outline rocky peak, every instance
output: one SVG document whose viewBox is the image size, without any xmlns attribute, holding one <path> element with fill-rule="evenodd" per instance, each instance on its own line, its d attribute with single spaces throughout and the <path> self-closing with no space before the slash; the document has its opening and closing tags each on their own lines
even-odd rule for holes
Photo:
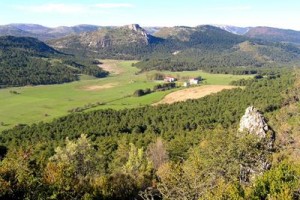
<svg viewBox="0 0 300 200">
<path fill-rule="evenodd" d="M 123 27 L 138 33 L 142 35 L 147 37 L 148 35 L 146 31 L 138 24 L 129 24 L 131 25 L 127 25 Z"/>
<path fill-rule="evenodd" d="M 252 106 L 249 106 L 246 110 L 240 121 L 240 125 L 239 130 L 241 132 L 247 132 L 250 134 L 254 134 L 261 138 L 265 138 L 267 133 L 269 130 L 269 128 L 266 122 L 264 117 L 257 109 Z"/>
<path fill-rule="evenodd" d="M 140 26 L 139 24 L 131 24 L 124 26 L 129 29 L 137 32 L 138 31 L 143 31 L 143 30 Z"/>
</svg>

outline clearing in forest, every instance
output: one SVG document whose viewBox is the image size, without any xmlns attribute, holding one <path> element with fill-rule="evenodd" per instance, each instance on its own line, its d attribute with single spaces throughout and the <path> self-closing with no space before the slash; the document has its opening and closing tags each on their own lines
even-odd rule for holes
<svg viewBox="0 0 300 200">
<path fill-rule="evenodd" d="M 176 102 L 189 100 L 187 99 L 196 99 L 215 93 L 219 92 L 225 89 L 229 89 L 236 88 L 236 86 L 222 85 L 204 85 L 202 86 L 189 88 L 173 92 L 167 95 L 160 101 L 152 105 L 165 104 L 170 104 Z"/>
<path fill-rule="evenodd" d="M 118 63 L 114 60 L 105 60 L 105 62 L 102 62 L 104 63 L 97 65 L 100 67 L 104 70 L 109 72 L 109 73 L 117 75 L 122 73 L 124 71 L 120 68 L 121 67 L 117 65 Z"/>
<path fill-rule="evenodd" d="M 88 91 L 98 91 L 100 90 L 112 88 L 118 85 L 117 83 L 107 83 L 109 84 L 99 85 L 91 85 L 83 87 L 82 89 Z"/>
</svg>

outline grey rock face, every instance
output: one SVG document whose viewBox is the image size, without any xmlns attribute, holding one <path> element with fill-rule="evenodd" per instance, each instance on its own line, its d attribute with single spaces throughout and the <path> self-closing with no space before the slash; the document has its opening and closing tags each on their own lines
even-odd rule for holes
<svg viewBox="0 0 300 200">
<path fill-rule="evenodd" d="M 137 24 L 132 24 L 124 26 L 131 30 L 135 31 L 139 31 L 143 29 Z"/>
<path fill-rule="evenodd" d="M 266 134 L 269 129 L 269 128 L 263 116 L 257 109 L 252 106 L 251 106 L 247 108 L 243 117 L 241 118 L 240 123 L 239 131 L 242 132 L 247 132 L 251 134 L 254 134 L 260 137 L 261 138 L 265 138 L 266 136 Z"/>
<path fill-rule="evenodd" d="M 134 32 L 135 32 L 143 37 L 147 45 L 148 43 L 148 41 L 149 37 L 147 32 L 138 24 L 129 24 L 131 25 L 127 25 L 123 27 L 126 28 Z"/>
</svg>

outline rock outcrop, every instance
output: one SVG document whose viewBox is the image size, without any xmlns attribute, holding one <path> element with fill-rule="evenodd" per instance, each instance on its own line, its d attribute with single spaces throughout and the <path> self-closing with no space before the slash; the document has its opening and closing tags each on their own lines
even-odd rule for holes
<svg viewBox="0 0 300 200">
<path fill-rule="evenodd" d="M 128 25 L 124 26 L 124 27 L 129 29 L 130 30 L 137 32 L 145 36 L 147 36 L 147 33 L 146 32 L 140 25 L 136 24 L 132 24 Z"/>
<path fill-rule="evenodd" d="M 254 134 L 261 138 L 265 138 L 266 136 L 266 134 L 269 130 L 269 128 L 263 116 L 257 109 L 252 106 L 251 106 L 247 108 L 243 117 L 241 118 L 240 123 L 239 131 L 242 132 L 247 132 L 250 134 Z"/>
<path fill-rule="evenodd" d="M 264 117 L 257 109 L 250 105 L 246 110 L 240 121 L 239 133 L 241 137 L 246 136 L 244 135 L 250 134 L 256 136 L 255 143 L 257 143 L 253 149 L 256 153 L 250 157 L 251 162 L 247 162 L 248 158 L 244 163 L 241 164 L 240 169 L 240 181 L 244 183 L 249 183 L 255 176 L 262 174 L 266 170 L 270 169 L 271 165 L 271 161 L 269 159 L 273 151 L 273 147 L 275 139 L 275 134 L 273 130 L 268 125 Z"/>
</svg>

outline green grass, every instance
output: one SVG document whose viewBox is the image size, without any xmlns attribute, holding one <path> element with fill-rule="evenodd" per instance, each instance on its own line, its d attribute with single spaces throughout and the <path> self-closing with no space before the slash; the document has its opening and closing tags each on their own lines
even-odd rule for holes
<svg viewBox="0 0 300 200">
<path fill-rule="evenodd" d="M 201 76 L 204 80 L 203 79 L 203 84 L 212 85 L 229 85 L 231 81 L 239 80 L 240 79 L 245 78 L 249 78 L 254 76 L 239 75 L 223 74 L 212 74 L 204 72 L 199 70 L 200 71 L 193 71 L 173 72 L 165 71 L 161 72 L 153 71 L 147 73 L 161 73 L 182 79 L 189 77 L 192 78 Z"/>
<path fill-rule="evenodd" d="M 146 80 L 147 74 L 155 73 L 156 71 L 135 75 L 140 70 L 131 66 L 133 61 L 116 61 L 118 67 L 122 68 L 122 73 L 117 75 L 113 74 L 106 78 L 98 79 L 89 76 L 83 75 L 80 81 L 57 85 L 19 87 L 3 89 L 0 90 L 0 131 L 10 128 L 18 124 L 27 124 L 36 123 L 40 121 L 49 121 L 55 118 L 69 114 L 68 110 L 83 106 L 89 103 L 101 102 L 106 104 L 88 110 L 111 108 L 116 109 L 131 108 L 148 105 L 161 100 L 164 96 L 172 91 L 157 92 L 141 97 L 131 97 L 135 90 L 140 89 L 152 88 L 158 82 Z M 183 77 L 186 76 L 194 77 L 201 76 L 205 79 L 204 83 L 209 84 L 228 85 L 230 81 L 250 76 L 216 75 L 210 74 L 199 71 L 193 72 L 163 72 L 164 74 Z M 93 85 L 111 84 L 117 85 L 114 87 L 100 90 L 88 91 L 82 88 Z M 13 94 L 9 91 L 15 91 L 20 94 Z"/>
</svg>

